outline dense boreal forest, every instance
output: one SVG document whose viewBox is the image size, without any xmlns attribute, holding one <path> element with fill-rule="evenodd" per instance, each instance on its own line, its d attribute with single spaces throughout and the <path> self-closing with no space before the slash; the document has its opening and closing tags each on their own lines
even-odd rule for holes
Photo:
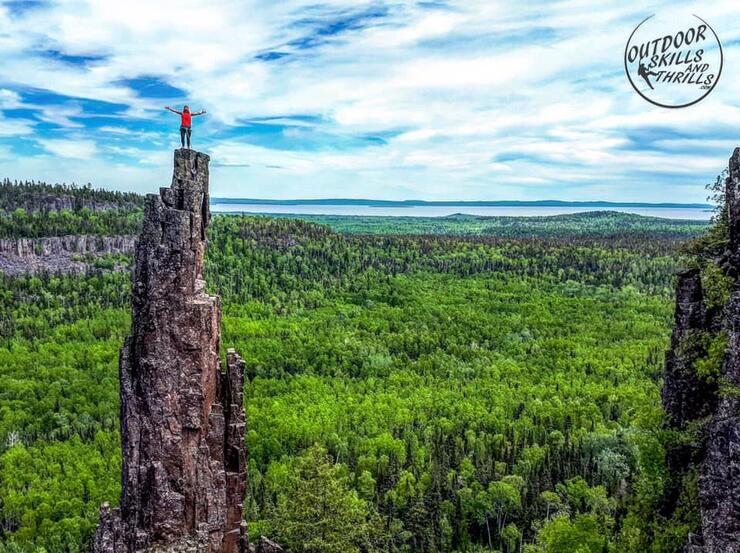
<svg viewBox="0 0 740 553">
<path fill-rule="evenodd" d="M 694 220 L 673 220 L 603 210 L 566 215 L 544 216 L 478 216 L 459 214 L 442 217 L 311 215 L 300 215 L 301 220 L 327 225 L 337 232 L 371 234 L 400 234 L 466 236 L 489 236 L 514 238 L 519 237 L 567 238 L 572 239 L 577 237 L 588 238 L 607 235 L 611 238 L 643 236 L 652 238 L 672 238 L 692 236 L 706 228 L 706 222 Z M 295 215 L 269 214 L 270 217 L 296 218 Z"/>
<path fill-rule="evenodd" d="M 44 182 L 28 181 L 21 182 L 5 179 L 0 182 L 0 238 L 30 238 L 69 235 L 125 235 L 137 233 L 142 220 L 144 197 L 134 193 L 96 189 L 89 185 L 85 186 L 50 184 Z"/>
<path fill-rule="evenodd" d="M 666 475 L 660 393 L 662 365 L 672 318 L 673 273 L 681 261 L 678 245 L 702 231 L 706 225 L 611 214 L 566 216 L 556 220 L 452 221 L 462 232 L 446 233 L 444 221 L 386 220 L 381 233 L 378 220 L 313 220 L 244 216 L 215 216 L 211 225 L 206 280 L 223 301 L 223 347 L 236 347 L 247 361 L 246 405 L 248 414 L 249 488 L 245 506 L 251 535 L 268 534 L 294 552 L 399 552 L 486 551 L 542 553 L 678 553 L 692 524 L 690 503 L 682 519 L 661 520 L 659 505 Z M 102 501 L 118 501 L 120 473 L 117 356 L 130 324 L 130 275 L 95 266 L 84 276 L 43 275 L 0 280 L 0 553 L 88 551 Z M 3 227 L 5 236 L 79 232 L 81 218 L 95 216 L 99 225 L 89 232 L 119 233 L 85 206 L 63 213 L 21 212 L 11 206 L 4 216 L 17 222 Z M 136 225 L 139 203 L 111 211 L 115 220 Z"/>
<path fill-rule="evenodd" d="M 21 208 L 31 211 L 43 211 L 47 212 L 64 209 L 74 212 L 84 208 L 91 209 L 130 209 L 143 206 L 144 196 L 130 192 L 113 191 L 100 188 L 94 188 L 89 184 L 82 186 L 74 184 L 52 184 L 41 181 L 12 181 L 6 178 L 0 181 L 0 211 L 10 211 Z"/>
</svg>

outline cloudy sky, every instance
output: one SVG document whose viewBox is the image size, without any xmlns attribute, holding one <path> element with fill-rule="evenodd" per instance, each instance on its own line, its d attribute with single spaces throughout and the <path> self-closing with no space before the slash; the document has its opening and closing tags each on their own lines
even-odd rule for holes
<svg viewBox="0 0 740 553">
<path fill-rule="evenodd" d="M 209 115 L 194 120 L 193 146 L 212 155 L 212 195 L 257 198 L 500 199 L 586 199 L 695 202 L 705 200 L 703 185 L 721 170 L 734 147 L 740 144 L 740 2 L 658 3 L 590 0 L 510 2 L 490 0 L 433 1 L 203 0 L 0 1 L 0 176 L 83 183 L 148 193 L 169 182 L 172 149 L 179 146 L 178 117 L 163 110 L 165 105 L 205 108 Z M 631 31 L 645 16 L 678 8 L 708 20 L 725 48 L 725 67 L 719 84 L 705 100 L 690 108 L 670 110 L 652 106 L 634 92 L 624 74 L 623 51 Z"/>
</svg>

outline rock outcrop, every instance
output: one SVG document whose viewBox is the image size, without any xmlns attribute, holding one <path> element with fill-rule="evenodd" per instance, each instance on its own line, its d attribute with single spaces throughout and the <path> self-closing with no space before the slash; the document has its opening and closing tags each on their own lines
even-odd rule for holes
<svg viewBox="0 0 740 553">
<path fill-rule="evenodd" d="M 701 534 L 689 536 L 683 553 L 740 553 L 740 147 L 730 159 L 729 175 L 725 183 L 725 197 L 727 206 L 728 242 L 727 250 L 714 262 L 733 282 L 727 304 L 709 316 L 704 304 L 700 270 L 689 270 L 679 274 L 676 304 L 675 324 L 670 350 L 667 355 L 663 399 L 667 425 L 670 429 L 684 431 L 692 421 L 701 425 L 701 436 L 691 444 L 677 445 L 667 451 L 668 466 L 675 480 L 692 467 L 697 467 L 700 476 L 698 485 L 701 520 Z M 726 335 L 727 341 L 723 360 L 716 376 L 697 375 L 695 362 L 708 356 L 706 337 L 721 334 Z"/>
<path fill-rule="evenodd" d="M 31 181 L 12 182 L 7 178 L 0 181 L 0 215 L 4 212 L 11 212 L 17 209 L 22 209 L 27 213 L 43 213 L 56 212 L 64 210 L 73 211 L 80 211 L 84 209 L 98 212 L 122 209 L 127 210 L 135 209 L 143 205 L 143 197 L 133 193 L 124 193 L 92 189 L 89 185 L 85 187 L 78 187 Z M 3 193 L 11 190 L 10 194 Z"/>
<path fill-rule="evenodd" d="M 714 393 L 714 389 L 696 375 L 693 364 L 706 353 L 699 339 L 700 333 L 706 329 L 707 324 L 700 270 L 690 269 L 678 273 L 674 326 L 671 341 L 671 347 L 666 356 L 665 377 L 662 393 L 662 399 L 669 427 L 684 430 L 689 422 L 708 415 L 711 407 L 710 399 Z"/>
<path fill-rule="evenodd" d="M 18 203 L 15 207 L 23 209 L 27 212 L 35 213 L 40 212 L 50 212 L 66 210 L 73 211 L 78 211 L 84 209 L 88 209 L 92 211 L 107 211 L 122 208 L 130 208 L 135 206 L 132 204 L 120 206 L 113 202 L 74 197 L 70 195 L 40 195 L 30 198 Z"/>
<path fill-rule="evenodd" d="M 694 363 L 707 355 L 706 342 L 706 332 L 709 325 L 708 313 L 705 307 L 700 269 L 689 269 L 678 273 L 674 325 L 670 348 L 666 355 L 664 382 L 662 393 L 662 401 L 666 416 L 666 426 L 671 430 L 686 431 L 691 423 L 709 416 L 716 405 L 716 384 L 698 376 Z M 670 518 L 679 502 L 682 490 L 681 483 L 687 472 L 703 457 L 703 448 L 686 441 L 679 440 L 666 448 L 666 462 L 672 478 L 667 481 L 665 486 L 661 514 Z"/>
<path fill-rule="evenodd" d="M 134 253 L 135 237 L 131 236 L 66 235 L 57 237 L 28 238 L 12 239 L 0 239 L 0 254 L 25 258 L 37 256 L 47 256 L 66 252 L 73 253 Z"/>
<path fill-rule="evenodd" d="M 706 553 L 740 553 L 740 547 L 740 281 L 738 277 L 740 273 L 740 148 L 737 148 L 730 160 L 729 173 L 726 182 L 726 196 L 728 211 L 730 246 L 729 258 L 733 267 L 734 284 L 724 314 L 724 328 L 727 335 L 727 347 L 721 374 L 722 386 L 718 404 L 710 423 L 706 457 L 703 466 L 699 486 L 704 547 Z"/>
<path fill-rule="evenodd" d="M 226 371 L 222 372 L 219 359 L 221 309 L 218 296 L 207 295 L 203 278 L 203 260 L 210 214 L 208 205 L 209 156 L 195 151 L 182 149 L 175 152 L 172 187 L 160 189 L 160 194 L 147 196 L 142 233 L 136 247 L 133 292 L 133 328 L 120 353 L 121 412 L 123 469 L 120 509 L 103 505 L 94 547 L 95 553 L 173 552 L 244 553 L 248 548 L 248 538 L 241 508 L 246 487 L 245 415 L 243 405 L 243 362 L 232 349 L 227 354 Z"/>
<path fill-rule="evenodd" d="M 113 236 L 67 235 L 67 236 L 34 238 L 0 239 L 0 271 L 9 276 L 44 273 L 59 274 L 83 274 L 89 269 L 90 263 L 81 258 L 84 257 L 92 260 L 110 254 L 130 254 L 134 252 L 135 240 L 133 236 Z"/>
<path fill-rule="evenodd" d="M 256 553 L 283 553 L 283 548 L 276 543 L 263 536 L 261 536 L 254 551 Z"/>
</svg>

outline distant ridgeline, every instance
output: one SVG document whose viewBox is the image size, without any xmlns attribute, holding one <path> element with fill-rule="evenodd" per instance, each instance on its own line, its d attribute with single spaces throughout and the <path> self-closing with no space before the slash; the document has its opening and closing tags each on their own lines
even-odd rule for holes
<svg viewBox="0 0 740 553">
<path fill-rule="evenodd" d="M 6 178 L 0 185 L 0 210 L 11 211 L 20 208 L 28 212 L 69 210 L 78 211 L 85 208 L 94 211 L 104 211 L 116 209 L 130 209 L 143 207 L 144 196 L 131 192 L 123 192 L 92 188 L 90 184 L 83 186 L 60 184 L 50 184 L 39 181 L 12 181 Z"/>
<path fill-rule="evenodd" d="M 226 204 L 248 203 L 266 205 L 359 205 L 383 207 L 407 207 L 437 205 L 466 207 L 483 206 L 516 207 L 528 206 L 549 207 L 575 206 L 595 209 L 584 213 L 549 216 L 479 216 L 460 213 L 444 217 L 411 217 L 290 214 L 266 214 L 262 216 L 300 219 L 327 226 L 336 232 L 366 234 L 439 234 L 461 236 L 488 236 L 506 238 L 533 237 L 549 238 L 564 237 L 611 237 L 630 235 L 657 235 L 679 239 L 697 235 L 709 226 L 705 221 L 667 219 L 600 210 L 624 207 L 677 207 L 710 208 L 709 204 L 651 204 L 632 202 L 619 203 L 598 201 L 566 202 L 552 200 L 532 201 L 464 201 L 430 202 L 419 200 L 395 201 L 354 199 L 288 200 L 214 198 L 211 203 Z M 87 234 L 106 236 L 136 235 L 139 231 L 143 212 L 144 196 L 130 192 L 113 191 L 83 186 L 4 179 L 0 185 L 0 238 L 31 238 Z"/>
<path fill-rule="evenodd" d="M 637 215 L 613 211 L 591 211 L 582 213 L 545 216 L 484 216 L 457 214 L 441 217 L 326 215 L 265 214 L 264 216 L 279 218 L 299 218 L 305 221 L 329 226 L 335 232 L 355 234 L 430 235 L 471 236 L 512 239 L 516 238 L 577 239 L 639 239 L 679 241 L 698 235 L 710 226 L 708 221 L 669 219 Z"/>
<path fill-rule="evenodd" d="M 289 205 L 332 205 L 378 207 L 410 207 L 433 206 L 486 207 L 567 207 L 590 208 L 682 208 L 711 209 L 713 205 L 701 203 L 678 203 L 670 202 L 660 203 L 638 202 L 584 201 L 538 200 L 523 201 L 515 200 L 481 201 L 457 201 L 453 200 L 441 201 L 411 200 L 384 200 L 362 199 L 298 199 L 290 200 L 268 199 L 233 198 L 223 198 L 213 197 L 211 203 L 218 204 Z"/>
<path fill-rule="evenodd" d="M 133 235 L 140 229 L 143 201 L 143 196 L 134 193 L 94 189 L 89 185 L 82 187 L 31 181 L 18 182 L 5 179 L 0 185 L 0 272 L 10 277 L 25 274 L 85 273 L 90 271 L 122 268 L 128 265 L 127 257 L 133 252 Z"/>
<path fill-rule="evenodd" d="M 0 185 L 0 272 L 7 276 L 71 273 L 76 274 L 129 267 L 135 236 L 140 231 L 143 214 L 143 196 L 134 193 L 95 189 L 91 187 L 4 179 Z M 647 241 L 671 247 L 706 230 L 709 224 L 703 221 L 673 220 L 606 211 L 594 211 L 585 213 L 541 217 L 479 216 L 459 214 L 443 217 L 344 216 L 326 215 L 270 214 L 266 217 L 302 219 L 340 233 L 386 235 L 441 235 L 509 239 L 532 238 L 577 241 L 609 240 L 611 246 L 616 242 L 626 246 L 635 241 Z M 422 201 L 393 202 L 370 200 L 296 200 L 290 204 L 345 202 L 379 205 L 428 205 Z M 572 202 L 441 202 L 447 205 L 564 205 Z M 577 205 L 598 208 L 617 205 L 606 202 L 585 202 Z M 274 200 L 249 200 L 255 203 L 280 203 Z M 232 219 L 238 215 L 219 215 L 216 219 Z M 218 199 L 217 204 L 230 201 Z"/>
<path fill-rule="evenodd" d="M 94 189 L 89 185 L 82 187 L 74 185 L 54 184 L 32 181 L 11 181 L 5 178 L 0 185 L 0 238 L 35 238 L 52 236 L 83 235 L 117 236 L 135 234 L 139 229 L 144 197 L 135 193 Z"/>
</svg>

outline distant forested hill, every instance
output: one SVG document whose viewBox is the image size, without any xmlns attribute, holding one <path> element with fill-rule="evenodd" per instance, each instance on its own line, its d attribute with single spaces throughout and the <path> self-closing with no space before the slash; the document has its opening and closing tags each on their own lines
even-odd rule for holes
<svg viewBox="0 0 740 553">
<path fill-rule="evenodd" d="M 294 218 L 327 225 L 337 232 L 369 234 L 438 234 L 460 236 L 486 236 L 497 237 L 586 238 L 603 237 L 622 238 L 642 236 L 649 239 L 662 238 L 684 239 L 698 234 L 709 228 L 709 221 L 665 219 L 612 211 L 594 211 L 582 213 L 547 216 L 480 216 L 460 214 L 443 217 L 346 216 L 324 215 L 282 215 L 270 214 L 269 217 Z"/>
<path fill-rule="evenodd" d="M 130 235 L 138 232 L 145 196 L 133 193 L 94 189 L 90 185 L 81 187 L 69 185 L 29 181 L 18 182 L 5 179 L 0 185 L 0 238 L 33 238 L 72 235 Z"/>
<path fill-rule="evenodd" d="M 681 203 L 663 202 L 659 203 L 639 202 L 628 202 L 594 201 L 590 200 L 581 201 L 541 200 L 522 201 L 512 200 L 488 201 L 465 201 L 387 200 L 330 198 L 326 199 L 268 199 L 226 198 L 214 197 L 211 202 L 225 204 L 283 205 L 332 205 L 380 207 L 454 206 L 477 207 L 572 207 L 601 209 L 606 208 L 634 207 L 653 208 L 712 208 L 711 204 L 695 203 Z"/>
<path fill-rule="evenodd" d="M 38 181 L 13 181 L 5 178 L 0 184 L 0 211 L 11 211 L 19 208 L 29 212 L 44 211 L 59 211 L 63 209 L 77 211 L 85 208 L 96 211 L 115 209 L 128 209 L 143 206 L 144 196 L 130 192 L 123 192 L 92 188 L 92 185 L 81 186 L 61 184 L 50 184 Z"/>
</svg>

